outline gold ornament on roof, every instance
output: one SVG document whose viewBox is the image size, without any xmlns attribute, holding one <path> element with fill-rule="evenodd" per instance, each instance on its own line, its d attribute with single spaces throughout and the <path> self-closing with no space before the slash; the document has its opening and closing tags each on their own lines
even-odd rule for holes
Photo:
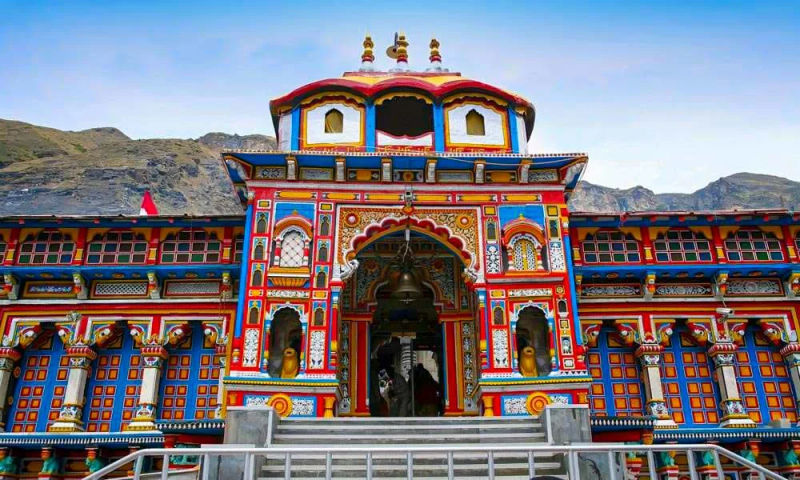
<svg viewBox="0 0 800 480">
<path fill-rule="evenodd" d="M 373 51 L 374 45 L 373 41 L 370 35 L 366 35 L 362 45 L 364 49 L 362 55 L 362 61 L 367 62 L 374 62 L 374 55 Z"/>
<path fill-rule="evenodd" d="M 430 49 L 430 54 L 429 59 L 431 63 L 437 62 L 441 62 L 441 57 L 439 49 L 440 43 L 436 38 L 432 38 L 429 45 Z"/>
</svg>

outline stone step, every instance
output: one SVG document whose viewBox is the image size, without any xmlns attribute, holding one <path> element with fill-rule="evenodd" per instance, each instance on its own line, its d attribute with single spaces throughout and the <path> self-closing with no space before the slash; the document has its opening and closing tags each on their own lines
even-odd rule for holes
<svg viewBox="0 0 800 480">
<path fill-rule="evenodd" d="M 417 432 L 394 432 L 377 435 L 373 433 L 358 434 L 352 433 L 345 435 L 334 433 L 322 434 L 318 432 L 300 433 L 287 433 L 277 432 L 272 439 L 274 444 L 307 444 L 330 445 L 332 449 L 344 442 L 350 444 L 442 444 L 499 443 L 520 442 L 531 443 L 544 442 L 546 438 L 543 432 L 511 432 L 495 431 L 493 432 L 467 433 L 451 432 L 442 432 L 434 435 Z"/>
<path fill-rule="evenodd" d="M 291 476 L 291 480 L 317 480 L 325 478 L 324 474 L 322 475 L 302 475 L 302 471 L 295 474 L 294 471 Z M 373 480 L 404 480 L 408 478 L 404 471 L 401 475 L 373 475 Z M 528 480 L 531 478 L 527 474 L 521 475 L 512 475 L 494 476 L 498 480 Z M 424 476 L 414 473 L 414 480 L 448 480 L 447 475 L 428 476 Z M 474 476 L 462 475 L 456 476 L 456 480 L 485 480 L 488 478 L 486 473 Z M 347 476 L 331 475 L 338 480 L 365 480 L 365 475 Z M 260 476 L 258 480 L 265 480 L 271 478 L 283 478 L 283 472 L 276 476 Z M 560 474 L 551 474 L 552 477 L 563 480 L 568 480 L 568 475 Z"/>
<path fill-rule="evenodd" d="M 485 462 L 467 464 L 459 463 L 453 463 L 453 473 L 456 478 L 470 476 L 488 478 L 488 468 Z M 527 463 L 517 462 L 516 463 L 496 464 L 494 469 L 496 477 L 515 476 L 529 476 L 529 467 Z M 412 470 L 414 478 L 423 478 L 445 476 L 449 473 L 447 465 L 419 465 L 415 464 Z M 374 477 L 407 477 L 406 466 L 373 464 L 372 471 Z M 337 465 L 331 469 L 331 477 L 350 477 L 355 476 L 366 477 L 366 465 Z M 305 466 L 300 466 L 293 463 L 291 469 L 293 479 L 297 476 L 324 478 L 325 474 L 325 465 Z M 551 475 L 560 473 L 560 463 L 554 462 L 537 462 L 534 467 L 534 475 Z M 261 473 L 261 478 L 279 478 L 284 475 L 284 466 L 280 464 L 264 466 Z"/>
<path fill-rule="evenodd" d="M 377 433 L 384 432 L 388 430 L 441 431 L 451 431 L 462 430 L 466 431 L 515 430 L 541 431 L 543 427 L 540 423 L 507 423 L 465 424 L 420 424 L 398 425 L 374 424 L 354 424 L 350 423 L 344 424 L 282 424 L 278 425 L 276 432 L 297 432 L 301 431 L 332 432 L 341 432 L 345 435 L 353 431 L 373 431 Z"/>
<path fill-rule="evenodd" d="M 362 425 L 375 424 L 389 425 L 396 424 L 402 425 L 413 424 L 475 424 L 528 423 L 541 423 L 540 417 L 511 417 L 507 416 L 503 417 L 489 417 L 467 416 L 457 417 L 452 417 L 342 417 L 320 418 L 302 418 L 294 417 L 286 418 L 281 420 L 281 424 L 323 424 L 327 423 L 334 424 L 358 424 Z"/>
<path fill-rule="evenodd" d="M 446 453 L 434 452 L 414 452 L 413 457 L 414 465 L 447 464 Z M 400 464 L 405 465 L 407 461 L 406 453 L 380 453 L 372 453 L 373 464 L 394 465 Z M 292 465 L 324 464 L 326 457 L 326 453 L 298 453 L 291 455 Z M 367 456 L 363 453 L 332 453 L 331 460 L 333 465 L 344 464 L 365 464 Z M 494 452 L 494 460 L 496 464 L 523 462 L 528 463 L 528 452 Z M 453 452 L 454 462 L 481 462 L 485 464 L 488 460 L 488 455 L 481 450 L 473 452 Z M 534 462 L 553 460 L 559 454 L 547 452 L 533 452 Z M 266 454 L 265 459 L 270 462 L 284 462 L 285 455 L 281 453 Z"/>
</svg>

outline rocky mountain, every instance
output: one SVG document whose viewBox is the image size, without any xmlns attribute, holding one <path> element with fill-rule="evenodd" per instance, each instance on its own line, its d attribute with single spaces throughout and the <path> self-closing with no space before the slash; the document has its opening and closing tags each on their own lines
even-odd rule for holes
<svg viewBox="0 0 800 480">
<path fill-rule="evenodd" d="M 0 215 L 138 215 L 144 190 L 150 190 L 161 215 L 239 215 L 244 212 L 219 157 L 219 151 L 229 143 L 240 141 L 255 148 L 267 148 L 274 139 L 262 136 L 243 137 L 221 134 L 205 135 L 204 140 L 158 139 L 132 140 L 115 128 L 99 128 L 75 132 L 52 129 L 15 121 L 0 120 Z"/>
<path fill-rule="evenodd" d="M 775 176 L 749 173 L 737 173 L 710 183 L 705 187 L 689 194 L 673 193 L 656 194 L 652 191 L 641 186 L 625 189 L 616 189 L 582 182 L 574 192 L 570 200 L 569 205 L 571 211 L 596 212 L 639 211 L 682 211 L 782 208 L 794 210 L 800 209 L 800 183 L 784 178 Z"/>
<path fill-rule="evenodd" d="M 207 134 L 197 139 L 155 139 L 133 140 L 117 129 L 108 127 L 72 132 L 37 126 L 21 122 L 0 119 L 0 215 L 133 215 L 138 213 L 144 191 L 150 189 L 160 213 L 167 215 L 240 215 L 242 209 L 218 155 L 223 150 L 267 150 L 276 148 L 275 138 L 263 135 L 234 135 L 216 132 Z M 776 176 L 741 173 L 719 179 L 691 194 L 659 194 L 640 186 L 627 189 L 615 189 L 582 182 L 570 198 L 570 210 L 600 212 L 658 210 L 692 210 L 764 208 L 800 209 L 800 183 Z"/>
</svg>

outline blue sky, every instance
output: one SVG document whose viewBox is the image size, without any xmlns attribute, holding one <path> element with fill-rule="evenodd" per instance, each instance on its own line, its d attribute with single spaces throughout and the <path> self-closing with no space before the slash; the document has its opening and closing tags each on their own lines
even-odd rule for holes
<svg viewBox="0 0 800 480">
<path fill-rule="evenodd" d="M 196 137 L 210 131 L 272 134 L 267 101 L 302 84 L 358 68 L 364 32 L 371 32 L 379 53 L 390 43 L 393 32 L 402 28 L 410 39 L 410 67 L 425 69 L 429 37 L 438 36 L 445 66 L 464 75 L 513 90 L 531 99 L 538 110 L 532 145 L 535 152 L 588 152 L 590 160 L 586 180 L 614 187 L 646 186 L 656 191 L 692 191 L 721 176 L 741 171 L 773 174 L 800 179 L 800 2 L 588 2 L 412 2 L 166 2 L 49 2 L 0 0 L 0 117 L 71 130 L 114 125 L 132 137 Z M 379 55 L 378 66 L 390 67 L 389 60 Z"/>
</svg>

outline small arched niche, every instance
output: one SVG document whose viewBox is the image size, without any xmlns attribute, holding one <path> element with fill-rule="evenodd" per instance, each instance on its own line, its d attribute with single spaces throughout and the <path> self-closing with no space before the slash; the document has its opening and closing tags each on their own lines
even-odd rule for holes
<svg viewBox="0 0 800 480">
<path fill-rule="evenodd" d="M 476 136 L 485 136 L 485 121 L 483 116 L 474 109 L 472 109 L 467 113 L 466 118 L 466 131 L 467 135 Z"/>
<path fill-rule="evenodd" d="M 518 359 L 521 373 L 525 376 L 548 376 L 551 370 L 551 360 L 549 350 L 549 332 L 547 319 L 543 311 L 535 307 L 529 306 L 522 309 L 519 313 L 515 331 Z"/>
<path fill-rule="evenodd" d="M 293 352 L 287 352 L 288 349 L 293 349 L 294 361 L 299 361 L 302 339 L 302 326 L 298 312 L 291 308 L 282 308 L 274 314 L 270 329 L 269 349 L 268 372 L 272 377 L 281 377 L 282 369 L 285 360 L 287 356 L 291 357 Z"/>
<path fill-rule="evenodd" d="M 343 133 L 343 124 L 344 118 L 342 112 L 337 109 L 333 108 L 326 112 L 324 119 L 324 133 Z"/>
</svg>

